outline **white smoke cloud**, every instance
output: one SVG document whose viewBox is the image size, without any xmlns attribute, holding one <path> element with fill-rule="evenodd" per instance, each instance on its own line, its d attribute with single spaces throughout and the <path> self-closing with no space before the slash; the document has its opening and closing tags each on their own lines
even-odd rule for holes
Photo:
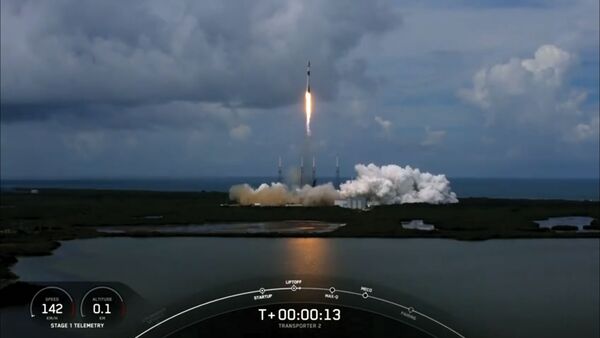
<svg viewBox="0 0 600 338">
<path fill-rule="evenodd" d="M 261 184 L 258 188 L 254 189 L 247 184 L 235 185 L 230 188 L 229 195 L 230 199 L 242 205 L 249 205 L 258 204 L 266 206 L 282 206 L 288 204 L 301 204 L 307 206 L 320 206 L 333 205 L 335 200 L 342 198 L 365 197 L 370 203 L 377 204 L 428 203 L 433 204 L 456 203 L 458 200 L 455 193 L 451 191 L 450 183 L 444 175 L 433 175 L 427 172 L 423 173 L 418 169 L 407 166 L 403 168 L 397 165 L 386 165 L 379 167 L 373 164 L 365 165 L 358 163 L 355 167 L 357 174 L 357 178 L 341 184 L 340 190 L 336 190 L 333 185 L 329 183 L 313 187 L 306 185 L 300 188 L 290 188 L 286 185 L 281 183 Z"/>
<path fill-rule="evenodd" d="M 421 173 L 419 169 L 414 169 L 409 166 L 403 167 L 396 165 L 386 165 L 379 167 L 373 164 L 365 165 L 361 164 L 357 164 L 355 168 L 358 174 L 356 179 L 348 181 L 340 185 L 340 193 L 343 198 L 358 197 L 366 197 L 370 202 L 381 204 L 426 203 L 436 204 L 453 203 L 459 202 L 455 193 L 451 191 L 450 183 L 444 175 L 433 175 L 427 172 Z"/>
<path fill-rule="evenodd" d="M 235 201 L 242 205 L 249 205 L 258 204 L 266 206 L 282 206 L 288 204 L 301 204 L 307 206 L 318 206 L 333 205 L 335 200 L 339 198 L 339 192 L 329 183 L 314 187 L 307 185 L 301 188 L 294 188 L 290 189 L 287 185 L 280 183 L 275 183 L 267 184 L 263 183 L 256 190 L 247 184 L 235 185 L 230 188 L 229 196 L 231 200 Z"/>
</svg>

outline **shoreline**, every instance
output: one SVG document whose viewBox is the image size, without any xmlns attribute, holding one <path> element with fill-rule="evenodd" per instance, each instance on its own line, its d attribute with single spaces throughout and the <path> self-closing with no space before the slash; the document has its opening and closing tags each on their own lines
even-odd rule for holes
<svg viewBox="0 0 600 338">
<path fill-rule="evenodd" d="M 498 199 L 484 198 L 463 198 L 456 204 L 437 205 L 421 204 L 408 204 L 376 207 L 368 211 L 345 209 L 337 207 L 220 207 L 224 203 L 228 203 L 228 194 L 219 192 L 197 192 L 193 193 L 141 191 L 44 189 L 38 195 L 21 192 L 1 192 L 0 245 L 0 290 L 18 281 L 18 277 L 10 270 L 20 257 L 51 255 L 61 242 L 75 239 L 125 237 L 142 238 L 147 237 L 298 238 L 307 237 L 330 238 L 437 238 L 467 241 L 478 241 L 495 239 L 600 238 L 600 231 L 581 232 L 540 229 L 533 221 L 554 217 L 581 216 L 594 218 L 592 230 L 597 230 L 600 211 L 600 201 Z M 287 220 L 316 221 L 343 223 L 347 224 L 329 233 L 235 233 L 231 234 L 197 233 L 162 233 L 154 231 L 143 232 L 107 233 L 98 232 L 96 228 L 104 226 L 145 226 L 161 227 L 226 223 L 287 221 Z M 402 229 L 401 222 L 422 219 L 436 227 L 433 231 Z"/>
</svg>

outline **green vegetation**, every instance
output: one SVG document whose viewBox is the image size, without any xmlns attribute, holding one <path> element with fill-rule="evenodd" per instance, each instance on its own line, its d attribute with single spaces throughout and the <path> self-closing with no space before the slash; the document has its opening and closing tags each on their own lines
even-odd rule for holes
<svg viewBox="0 0 600 338">
<path fill-rule="evenodd" d="M 583 233 L 574 231 L 558 232 L 538 228 L 534 221 L 550 217 L 587 216 L 598 219 L 600 215 L 600 202 L 548 200 L 520 200 L 469 198 L 461 199 L 460 203 L 448 205 L 411 204 L 377 207 L 367 211 L 352 210 L 335 207 L 224 207 L 219 205 L 229 202 L 227 193 L 211 192 L 183 193 L 177 192 L 106 191 L 96 190 L 58 190 L 48 189 L 36 194 L 30 194 L 26 191 L 2 192 L 0 201 L 0 287 L 14 277 L 7 268 L 15 262 L 15 256 L 48 254 L 59 245 L 57 241 L 78 238 L 109 236 L 95 231 L 95 226 L 110 225 L 201 224 L 210 223 L 300 220 L 316 220 L 348 224 L 334 232 L 317 235 L 325 237 L 441 237 L 465 240 L 480 240 L 494 238 L 545 238 L 600 237 L 600 232 Z M 403 229 L 400 222 L 421 219 L 436 226 L 436 230 L 431 232 Z M 596 221 L 590 229 L 598 228 Z"/>
</svg>

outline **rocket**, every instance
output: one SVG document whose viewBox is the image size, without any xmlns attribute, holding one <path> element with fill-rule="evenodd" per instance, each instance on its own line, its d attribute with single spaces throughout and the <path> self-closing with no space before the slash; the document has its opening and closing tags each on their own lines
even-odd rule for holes
<svg viewBox="0 0 600 338">
<path fill-rule="evenodd" d="M 310 88 L 310 61 L 308 61 L 307 66 L 307 86 L 305 94 L 305 99 L 306 127 L 306 135 L 307 137 L 311 135 L 310 127 L 310 123 L 312 114 L 312 102 Z"/>
<path fill-rule="evenodd" d="M 310 92 L 310 61 L 308 61 L 307 68 L 307 90 L 306 90 L 309 94 Z"/>
</svg>

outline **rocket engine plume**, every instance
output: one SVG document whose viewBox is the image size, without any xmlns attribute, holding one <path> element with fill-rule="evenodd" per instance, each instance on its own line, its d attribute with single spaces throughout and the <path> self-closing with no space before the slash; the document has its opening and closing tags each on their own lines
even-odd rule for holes
<svg viewBox="0 0 600 338">
<path fill-rule="evenodd" d="M 306 131 L 307 137 L 311 135 L 310 123 L 311 121 L 312 109 L 311 94 L 308 90 L 305 94 L 306 115 Z"/>
</svg>

